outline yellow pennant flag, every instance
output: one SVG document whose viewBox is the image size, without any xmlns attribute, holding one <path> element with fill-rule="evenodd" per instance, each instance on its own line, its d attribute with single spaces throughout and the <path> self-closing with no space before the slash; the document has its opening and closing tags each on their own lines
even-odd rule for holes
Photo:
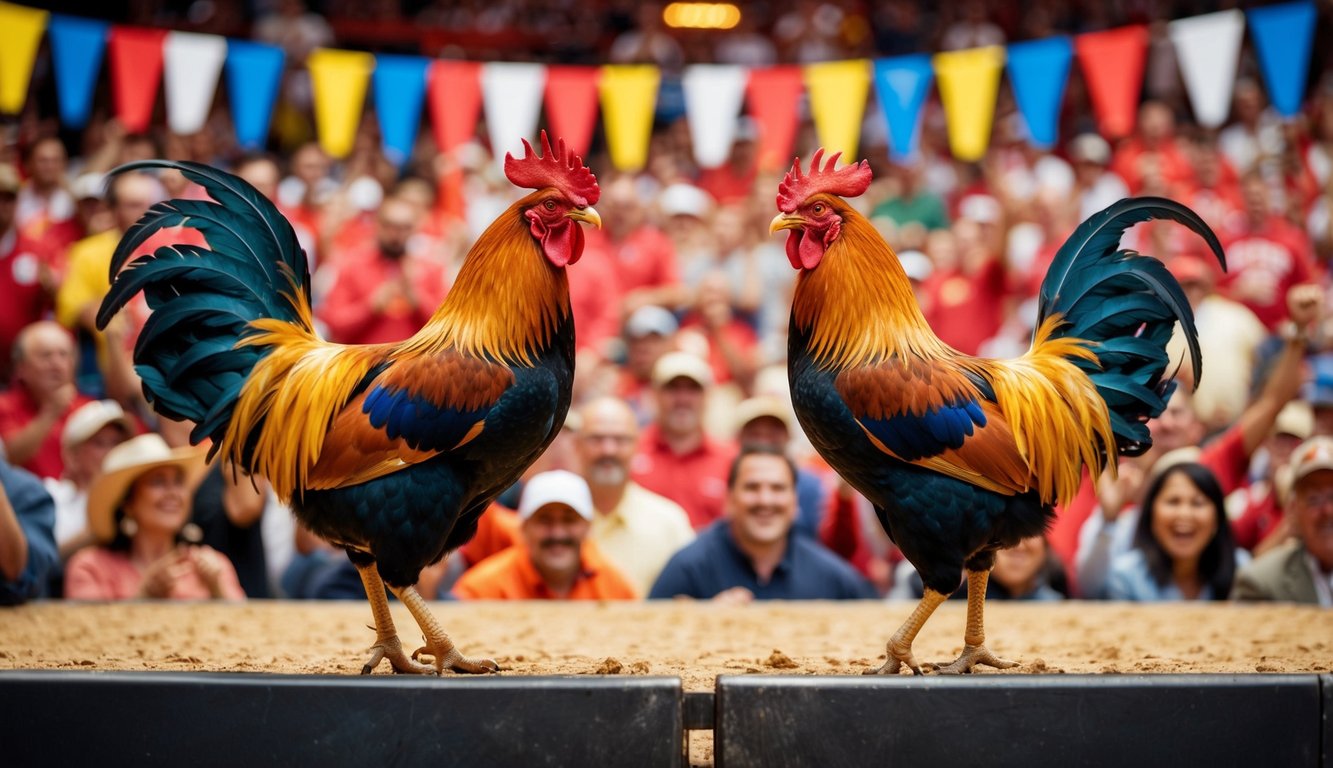
<svg viewBox="0 0 1333 768">
<path fill-rule="evenodd" d="M 871 64 L 869 60 L 859 59 L 811 64 L 804 67 L 804 78 L 809 94 L 810 108 L 820 144 L 828 155 L 842 151 L 844 163 L 855 162 L 871 76 Z"/>
<path fill-rule="evenodd" d="M 1000 75 L 1005 61 L 1005 50 L 1000 46 L 985 47 L 937 54 L 932 58 L 946 118 L 951 151 L 956 158 L 970 162 L 980 160 L 986 152 L 991 132 Z"/>
<path fill-rule="evenodd" d="M 49 16 L 49 12 L 6 3 L 0 1 L 0 112 L 16 114 L 24 108 L 35 59 Z"/>
<path fill-rule="evenodd" d="M 329 155 L 338 158 L 346 157 L 352 149 L 361 118 L 367 87 L 376 62 L 372 53 L 326 49 L 317 49 L 307 58 L 307 66 L 311 79 L 317 130 L 320 144 Z"/>
<path fill-rule="evenodd" d="M 621 171 L 639 171 L 646 164 L 660 78 L 660 70 L 654 65 L 608 65 L 602 68 L 599 87 L 605 133 L 612 162 Z"/>
</svg>

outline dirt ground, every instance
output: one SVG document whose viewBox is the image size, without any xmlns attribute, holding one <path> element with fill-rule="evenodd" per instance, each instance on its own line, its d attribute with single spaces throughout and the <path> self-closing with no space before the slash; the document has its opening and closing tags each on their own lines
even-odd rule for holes
<svg viewBox="0 0 1333 768">
<path fill-rule="evenodd" d="M 645 674 L 680 677 L 688 691 L 708 691 L 721 674 L 849 675 L 882 663 L 884 642 L 913 607 L 906 603 L 767 603 L 736 607 L 679 601 L 652 603 L 436 603 L 433 608 L 464 654 L 494 657 L 506 675 Z M 0 611 L 0 669 L 154 670 L 358 674 L 374 636 L 369 607 L 365 602 L 256 602 L 244 604 L 92 604 L 40 603 Z M 997 654 L 1020 663 L 1003 672 L 984 667 L 980 674 L 1069 673 L 1325 673 L 1333 670 L 1333 611 L 1291 606 L 1080 603 L 992 603 L 987 605 L 988 646 Z M 949 662 L 961 651 L 966 605 L 952 601 L 941 608 L 919 636 L 914 650 L 921 661 Z M 394 617 L 407 648 L 420 636 L 405 608 L 394 603 Z M 691 763 L 711 764 L 711 737 L 695 733 L 691 743 Z M 376 672 L 389 674 L 387 661 Z"/>
</svg>

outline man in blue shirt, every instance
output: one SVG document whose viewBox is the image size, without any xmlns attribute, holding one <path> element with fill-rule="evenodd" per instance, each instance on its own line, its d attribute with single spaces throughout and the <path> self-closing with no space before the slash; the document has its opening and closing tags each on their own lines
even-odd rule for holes
<svg viewBox="0 0 1333 768">
<path fill-rule="evenodd" d="M 796 515 L 795 466 L 785 454 L 769 446 L 746 446 L 730 467 L 725 516 L 701 532 L 695 542 L 676 553 L 664 568 L 649 594 L 650 598 L 686 597 L 742 602 L 758 599 L 871 599 L 876 596 L 872 587 L 847 563 L 808 536 L 791 535 Z"/>
<path fill-rule="evenodd" d="M 53 500 L 39 480 L 29 472 L 9 465 L 5 457 L 0 456 L 0 605 L 13 605 L 33 598 L 45 596 L 48 574 L 59 562 L 53 533 L 55 516 Z"/>
</svg>

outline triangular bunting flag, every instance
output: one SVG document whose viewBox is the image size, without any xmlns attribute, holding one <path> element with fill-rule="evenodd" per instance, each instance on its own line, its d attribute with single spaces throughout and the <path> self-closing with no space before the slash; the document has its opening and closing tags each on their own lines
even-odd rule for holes
<svg viewBox="0 0 1333 768">
<path fill-rule="evenodd" d="M 0 2 L 0 112 L 16 114 L 22 110 L 26 101 L 34 64 L 43 33 L 46 29 L 49 12 L 8 3 Z"/>
<path fill-rule="evenodd" d="M 745 67 L 730 65 L 696 65 L 685 68 L 682 79 L 688 124 L 695 160 L 701 168 L 714 168 L 726 162 L 730 155 L 749 77 Z"/>
<path fill-rule="evenodd" d="M 1101 132 L 1111 138 L 1120 138 L 1132 132 L 1142 87 L 1148 40 L 1148 29 L 1143 26 L 1128 26 L 1104 31 L 1081 34 L 1074 38 L 1075 52 L 1083 75 Z"/>
<path fill-rule="evenodd" d="M 432 62 L 428 77 L 428 97 L 433 131 L 438 153 L 445 161 L 439 174 L 440 208 L 452 218 L 461 219 L 465 217 L 465 200 L 463 196 L 463 174 L 458 162 L 453 162 L 455 150 L 475 136 L 481 108 L 480 64 L 466 61 L 437 60 Z"/>
<path fill-rule="evenodd" d="M 1030 144 L 1041 149 L 1050 149 L 1057 143 L 1059 118 L 1073 52 L 1072 42 L 1068 37 L 1059 36 L 1012 44 L 1007 47 L 1007 69 L 1017 105 L 1026 125 Z"/>
<path fill-rule="evenodd" d="M 329 155 L 336 158 L 346 157 L 352 150 L 362 115 L 367 87 L 375 64 L 375 57 L 369 53 L 321 48 L 311 53 L 306 62 L 311 80 L 317 130 L 320 144 Z"/>
<path fill-rule="evenodd" d="M 1285 118 L 1295 117 L 1300 111 L 1306 86 L 1317 13 L 1313 2 L 1297 2 L 1253 8 L 1246 11 L 1247 19 L 1262 73 L 1274 108 Z"/>
<path fill-rule="evenodd" d="M 496 162 L 502 166 L 506 153 L 523 156 L 522 139 L 535 140 L 540 116 L 546 74 L 544 65 L 529 63 L 492 62 L 482 65 L 481 78 L 483 104 L 492 154 Z"/>
<path fill-rule="evenodd" d="M 779 172 L 789 167 L 793 159 L 795 139 L 800 119 L 799 106 L 803 88 L 802 71 L 795 65 L 751 70 L 746 95 L 750 114 L 758 125 L 759 141 L 758 167 L 764 172 Z"/>
<path fill-rule="evenodd" d="M 929 55 L 920 54 L 876 60 L 874 64 L 874 77 L 878 99 L 888 127 L 891 153 L 894 160 L 900 162 L 907 160 L 918 152 L 921 125 L 922 107 L 930 89 L 934 74 Z"/>
<path fill-rule="evenodd" d="M 220 74 L 227 55 L 227 40 L 220 36 L 172 31 L 168 35 L 163 48 L 167 118 L 170 131 L 185 136 L 202 130 L 211 110 Z"/>
<path fill-rule="evenodd" d="M 810 109 L 814 122 L 819 143 L 828 153 L 843 152 L 845 162 L 855 162 L 870 79 L 870 61 L 862 59 L 805 65 L 804 71 L 805 82 L 810 95 Z"/>
<path fill-rule="evenodd" d="M 956 158 L 969 162 L 979 161 L 987 150 L 993 121 L 1000 74 L 1004 63 L 1004 48 L 999 46 L 984 47 L 936 54 L 933 59 L 942 103 L 944 107 L 951 151 Z"/>
<path fill-rule="evenodd" d="M 1244 27 L 1244 14 L 1234 9 L 1173 21 L 1168 24 L 1168 34 L 1175 48 L 1182 75 L 1196 120 L 1205 128 L 1217 128 L 1226 122 L 1230 109 Z"/>
<path fill-rule="evenodd" d="M 239 40 L 229 40 L 226 67 L 226 74 L 229 103 L 238 142 L 242 147 L 253 150 L 263 147 L 267 142 L 273 109 L 280 87 L 285 56 L 284 51 L 279 47 Z"/>
<path fill-rule="evenodd" d="M 163 45 L 167 34 L 165 30 L 118 26 L 113 26 L 110 33 L 109 52 L 113 102 L 116 116 L 130 133 L 146 132 L 150 125 L 163 70 Z"/>
<path fill-rule="evenodd" d="M 104 22 L 53 14 L 49 22 L 48 33 L 61 124 L 67 128 L 80 129 L 86 126 L 89 118 L 99 71 L 105 54 L 110 25 Z"/>
<path fill-rule="evenodd" d="M 609 65 L 604 68 L 599 85 L 606 138 L 611 159 L 616 168 L 623 171 L 639 171 L 646 164 L 660 75 L 658 68 L 652 65 Z"/>
<path fill-rule="evenodd" d="M 547 69 L 545 96 L 546 115 L 552 135 L 565 141 L 567 146 L 581 157 L 586 157 L 590 150 L 598 112 L 598 84 L 601 70 L 596 67 L 566 66 L 554 66 Z"/>
<path fill-rule="evenodd" d="M 387 158 L 401 169 L 412 155 L 419 129 L 426 90 L 427 75 L 432 61 L 424 57 L 381 54 L 377 56 L 373 77 L 375 110 L 380 126 L 382 148 Z"/>
</svg>

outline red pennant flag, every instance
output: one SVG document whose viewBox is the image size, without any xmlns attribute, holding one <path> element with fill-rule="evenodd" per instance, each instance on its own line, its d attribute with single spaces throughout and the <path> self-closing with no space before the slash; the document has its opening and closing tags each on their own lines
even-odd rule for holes
<svg viewBox="0 0 1333 768">
<path fill-rule="evenodd" d="M 453 151 L 473 137 L 480 119 L 481 99 L 480 75 L 481 65 L 475 62 L 444 60 L 433 61 L 428 76 L 428 103 L 438 153 L 450 160 L 439 175 L 439 207 L 446 214 L 461 220 L 465 215 L 461 168 L 450 156 Z"/>
<path fill-rule="evenodd" d="M 1149 36 L 1146 26 L 1138 25 L 1079 35 L 1074 40 L 1076 54 L 1101 132 L 1109 138 L 1119 138 L 1132 133 L 1143 82 Z"/>
<path fill-rule="evenodd" d="M 117 117 L 130 133 L 144 132 L 149 128 L 161 80 L 163 65 L 163 48 L 168 31 L 148 28 L 113 26 L 110 33 L 108 50 L 114 110 Z"/>
<path fill-rule="evenodd" d="M 590 149 L 598 112 L 600 69 L 595 67 L 561 66 L 548 67 L 545 91 L 545 106 L 552 138 L 561 138 L 579 156 L 586 157 Z"/>
<path fill-rule="evenodd" d="M 752 70 L 747 88 L 747 98 L 750 113 L 758 125 L 759 139 L 759 168 L 766 173 L 785 170 L 792 160 L 794 143 L 799 122 L 798 105 L 803 87 L 802 71 L 799 67 L 788 66 Z"/>
</svg>

